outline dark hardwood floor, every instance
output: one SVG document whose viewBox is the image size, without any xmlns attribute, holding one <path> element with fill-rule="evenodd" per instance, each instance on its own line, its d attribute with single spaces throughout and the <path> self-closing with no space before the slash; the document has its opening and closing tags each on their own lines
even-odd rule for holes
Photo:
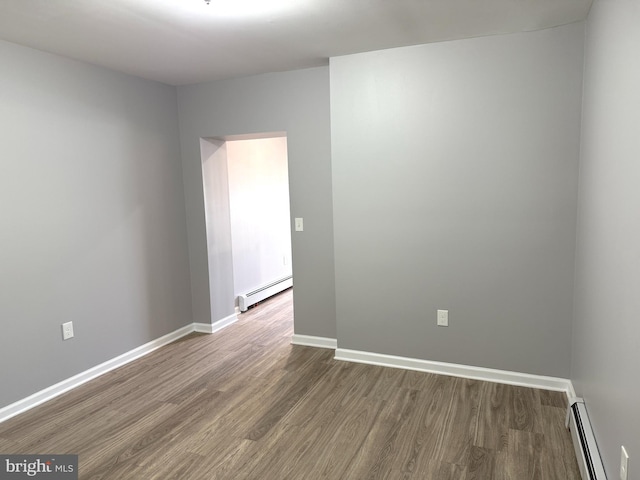
<svg viewBox="0 0 640 480">
<path fill-rule="evenodd" d="M 568 431 L 564 427 L 566 400 L 561 393 L 395 369 L 334 361 L 332 350 L 289 345 L 293 326 L 290 290 L 241 315 L 238 323 L 212 335 L 192 334 L 0 425 L 0 453 L 79 453 L 80 479 L 353 479 L 568 480 L 580 478 Z"/>
</svg>

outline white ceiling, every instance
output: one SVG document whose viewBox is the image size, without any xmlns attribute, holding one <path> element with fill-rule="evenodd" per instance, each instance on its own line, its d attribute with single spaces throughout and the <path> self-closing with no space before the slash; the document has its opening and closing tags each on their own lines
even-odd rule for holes
<svg viewBox="0 0 640 480">
<path fill-rule="evenodd" d="M 181 85 L 259 73 L 288 70 L 326 64 L 328 57 L 379 49 L 470 37 L 535 30 L 586 19 L 592 0 L 212 0 L 209 6 L 202 0 L 0 0 L 0 38 L 13 42 L 173 85 Z"/>
</svg>

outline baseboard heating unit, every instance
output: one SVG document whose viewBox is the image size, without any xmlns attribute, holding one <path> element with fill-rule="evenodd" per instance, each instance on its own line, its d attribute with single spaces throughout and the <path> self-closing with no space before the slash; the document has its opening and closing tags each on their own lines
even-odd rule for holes
<svg viewBox="0 0 640 480">
<path fill-rule="evenodd" d="M 238 296 L 238 306 L 241 312 L 247 311 L 249 307 L 259 302 L 293 286 L 292 276 L 286 277 L 268 284 L 248 293 L 242 294 Z"/>
<path fill-rule="evenodd" d="M 569 403 L 570 404 L 567 413 L 566 424 L 570 431 L 576 454 L 577 461 L 580 469 L 583 480 L 606 480 L 606 476 L 602 462 L 588 416 L 583 398 L 572 398 Z"/>
</svg>

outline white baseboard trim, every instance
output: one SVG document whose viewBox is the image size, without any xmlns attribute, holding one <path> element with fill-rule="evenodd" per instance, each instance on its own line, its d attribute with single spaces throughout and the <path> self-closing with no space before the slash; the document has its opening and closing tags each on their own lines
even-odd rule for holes
<svg viewBox="0 0 640 480">
<path fill-rule="evenodd" d="M 237 316 L 233 314 L 212 324 L 194 323 L 187 325 L 157 339 L 140 346 L 105 362 L 53 385 L 0 409 L 0 423 L 35 407 L 106 373 L 152 352 L 193 332 L 214 333 L 237 321 Z"/>
<path fill-rule="evenodd" d="M 335 355 L 335 359 L 345 361 L 427 372 L 445 375 L 527 387 L 566 392 L 568 396 L 573 390 L 570 380 L 561 378 L 535 375 L 487 368 L 440 362 L 389 355 L 338 348 Z"/>
<path fill-rule="evenodd" d="M 291 343 L 295 345 L 308 346 L 322 348 L 337 349 L 337 339 L 322 337 L 311 336 L 298 334 L 294 334 L 291 339 Z"/>
<path fill-rule="evenodd" d="M 226 317 L 211 324 L 201 323 L 195 323 L 193 324 L 195 332 L 212 334 L 238 321 L 238 317 L 235 313 Z"/>
</svg>

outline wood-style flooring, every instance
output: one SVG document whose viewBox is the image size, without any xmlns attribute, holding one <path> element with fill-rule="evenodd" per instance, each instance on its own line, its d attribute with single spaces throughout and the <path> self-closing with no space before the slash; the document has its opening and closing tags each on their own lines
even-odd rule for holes
<svg viewBox="0 0 640 480">
<path fill-rule="evenodd" d="M 564 424 L 566 401 L 561 393 L 417 372 L 335 361 L 331 350 L 289 345 L 292 332 L 292 294 L 288 290 L 242 315 L 237 323 L 212 335 L 192 334 L 53 400 L 0 424 L 0 453 L 79 454 L 80 479 L 262 479 L 451 479 L 576 480 L 580 478 L 570 438 Z"/>
</svg>

